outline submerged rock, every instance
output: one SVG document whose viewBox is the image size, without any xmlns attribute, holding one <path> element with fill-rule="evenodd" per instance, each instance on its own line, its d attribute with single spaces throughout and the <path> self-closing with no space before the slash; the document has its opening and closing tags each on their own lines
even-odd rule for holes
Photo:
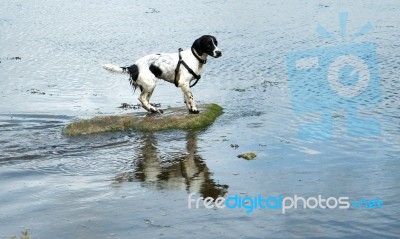
<svg viewBox="0 0 400 239">
<path fill-rule="evenodd" d="M 79 135 L 113 131 L 122 131 L 126 129 L 135 129 L 135 130 L 151 132 L 172 129 L 178 129 L 187 130 L 198 129 L 206 127 L 213 123 L 217 117 L 223 113 L 223 108 L 216 104 L 199 105 L 200 114 L 189 114 L 186 107 L 165 109 L 163 114 L 150 114 L 145 112 L 139 113 L 133 113 L 124 115 L 102 116 L 98 116 L 92 119 L 82 120 L 70 124 L 65 127 L 63 131 L 64 134 L 70 136 L 75 136 Z"/>
</svg>

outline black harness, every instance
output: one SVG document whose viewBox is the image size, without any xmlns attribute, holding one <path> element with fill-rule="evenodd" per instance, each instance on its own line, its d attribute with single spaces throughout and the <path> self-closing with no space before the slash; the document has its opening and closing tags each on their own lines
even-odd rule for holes
<svg viewBox="0 0 400 239">
<path fill-rule="evenodd" d="M 178 86 L 177 77 L 180 67 L 181 63 L 183 65 L 190 74 L 194 77 L 190 80 L 189 85 L 190 88 L 196 85 L 199 80 L 200 80 L 201 76 L 202 75 L 197 75 L 186 63 L 182 58 L 181 55 L 182 48 L 179 48 L 179 54 L 178 52 L 179 58 L 175 71 L 175 74 L 174 83 L 177 88 Z M 204 60 L 198 57 L 194 52 L 193 48 L 191 48 L 193 55 L 198 59 L 200 63 L 205 64 L 206 64 L 206 60 Z M 191 86 L 190 83 L 193 79 L 197 79 L 196 80 Z"/>
</svg>

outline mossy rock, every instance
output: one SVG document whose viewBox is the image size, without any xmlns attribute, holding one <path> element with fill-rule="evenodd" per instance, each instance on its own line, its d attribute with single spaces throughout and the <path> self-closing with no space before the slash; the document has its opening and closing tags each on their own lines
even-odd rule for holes
<svg viewBox="0 0 400 239">
<path fill-rule="evenodd" d="M 256 157 L 258 156 L 254 153 L 252 152 L 248 153 L 241 154 L 236 157 L 241 158 L 248 160 L 251 160 L 255 158 Z"/>
<path fill-rule="evenodd" d="M 223 108 L 216 104 L 208 104 L 197 106 L 201 113 L 197 114 L 189 114 L 186 107 L 165 109 L 163 114 L 150 114 L 145 112 L 141 113 L 134 113 L 123 115 L 103 116 L 99 116 L 92 119 L 82 120 L 70 124 L 65 127 L 63 131 L 64 135 L 73 136 L 113 131 L 122 131 L 128 129 L 132 129 L 140 131 L 151 132 L 172 129 L 191 130 L 204 128 L 212 124 L 218 116 L 220 116 L 223 112 Z"/>
</svg>

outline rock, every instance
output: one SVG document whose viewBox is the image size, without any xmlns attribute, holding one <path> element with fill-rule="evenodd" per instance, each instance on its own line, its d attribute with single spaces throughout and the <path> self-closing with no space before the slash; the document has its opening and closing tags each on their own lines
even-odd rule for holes
<svg viewBox="0 0 400 239">
<path fill-rule="evenodd" d="M 63 131 L 64 135 L 73 136 L 113 131 L 122 131 L 128 129 L 132 129 L 140 131 L 151 132 L 172 129 L 178 129 L 187 130 L 200 129 L 208 126 L 214 122 L 216 118 L 223 113 L 223 108 L 216 104 L 199 105 L 200 114 L 189 114 L 186 107 L 174 108 L 169 108 L 164 110 L 164 114 L 152 114 L 145 112 L 125 114 L 126 115 L 98 116 L 91 119 L 77 121 L 66 126 Z"/>
<path fill-rule="evenodd" d="M 256 157 L 258 156 L 254 153 L 252 152 L 248 153 L 241 154 L 236 157 L 241 158 L 248 160 L 251 160 L 255 158 Z"/>
</svg>

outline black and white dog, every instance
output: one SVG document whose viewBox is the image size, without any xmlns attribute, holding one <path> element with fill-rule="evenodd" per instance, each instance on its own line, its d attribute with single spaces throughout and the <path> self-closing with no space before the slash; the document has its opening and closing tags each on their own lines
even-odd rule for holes
<svg viewBox="0 0 400 239">
<path fill-rule="evenodd" d="M 180 87 L 183 93 L 185 102 L 189 110 L 189 113 L 199 113 L 194 101 L 194 97 L 190 91 L 190 87 L 195 85 L 200 78 L 201 73 L 207 60 L 207 56 L 211 56 L 217 58 L 222 55 L 221 51 L 217 48 L 218 43 L 215 37 L 210 35 L 205 35 L 195 40 L 190 49 L 184 50 L 179 49 L 179 53 L 171 53 L 153 54 L 145 56 L 139 59 L 132 65 L 128 67 L 121 67 L 110 64 L 103 65 L 103 68 L 112 72 L 121 73 L 126 73 L 130 75 L 130 83 L 135 90 L 138 86 L 141 91 L 139 99 L 144 109 L 150 112 L 157 113 L 163 113 L 163 111 L 152 106 L 149 102 L 151 96 L 155 88 L 157 79 L 158 78 L 175 84 L 176 87 Z M 195 80 L 194 84 L 190 83 Z"/>
</svg>

